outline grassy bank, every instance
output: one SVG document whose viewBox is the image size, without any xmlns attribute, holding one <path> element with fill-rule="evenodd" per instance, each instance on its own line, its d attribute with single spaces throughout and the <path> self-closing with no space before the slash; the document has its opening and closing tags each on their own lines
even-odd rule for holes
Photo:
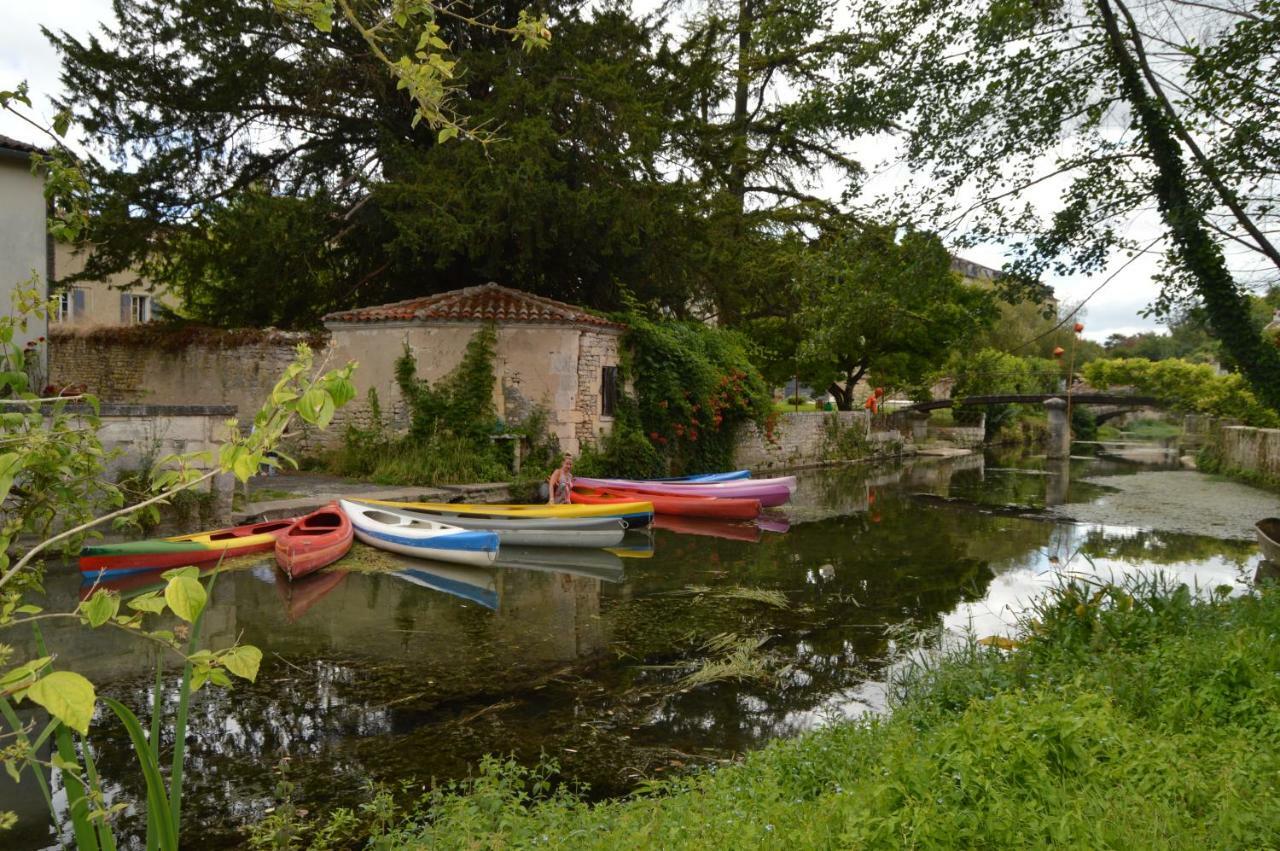
<svg viewBox="0 0 1280 851">
<path fill-rule="evenodd" d="M 1124 588 L 1080 584 L 1064 587 L 1038 607 L 1014 650 L 1007 652 L 975 644 L 936 664 L 914 670 L 899 686 L 895 710 L 888 719 L 838 725 L 773 745 L 721 770 L 655 786 L 628 800 L 590 805 L 565 790 L 551 793 L 551 768 L 531 772 L 494 761 L 471 783 L 440 790 L 392 817 L 389 794 L 371 807 L 379 826 L 371 829 L 368 814 L 339 813 L 323 826 L 309 825 L 299 838 L 333 848 L 369 838 L 375 847 L 755 848 L 920 847 L 1238 848 L 1275 847 L 1280 843 L 1280 615 L 1280 596 L 1269 588 L 1249 597 L 1226 599 L 1218 593 L 1198 603 L 1188 591 L 1150 583 Z M 278 820 L 259 829 L 299 836 Z"/>
</svg>

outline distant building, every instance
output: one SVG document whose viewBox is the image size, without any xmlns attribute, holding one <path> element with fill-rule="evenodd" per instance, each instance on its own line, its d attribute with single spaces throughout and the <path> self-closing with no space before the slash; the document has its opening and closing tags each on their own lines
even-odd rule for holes
<svg viewBox="0 0 1280 851">
<path fill-rule="evenodd" d="M 434 382 L 451 372 L 460 362 L 468 342 L 484 323 L 493 323 L 496 329 L 494 401 L 499 417 L 511 424 L 519 423 L 538 405 L 547 411 L 549 433 L 558 439 L 561 450 L 576 453 L 612 428 L 619 391 L 618 374 L 620 339 L 626 327 L 576 306 L 491 283 L 394 303 L 331 313 L 324 318 L 331 335 L 329 362 L 339 365 L 353 359 L 361 364 L 354 375 L 359 401 L 373 388 L 386 408 L 393 411 L 401 395 L 395 380 L 395 363 L 407 346 L 416 361 L 418 376 Z"/>
<path fill-rule="evenodd" d="M 43 176 L 32 172 L 32 155 L 43 153 L 40 148 L 5 136 L 0 136 L 0 311 L 12 312 L 14 293 L 34 279 L 41 293 L 47 293 L 47 283 L 51 279 L 53 259 L 52 240 L 48 233 Z M 27 329 L 16 334 L 15 341 L 20 345 L 47 335 L 47 322 L 43 319 L 35 319 L 29 322 Z"/>
<path fill-rule="evenodd" d="M 51 321 L 56 325 L 79 328 L 135 325 L 151 321 L 156 315 L 156 308 L 172 304 L 163 294 L 150 292 L 145 285 L 136 285 L 137 276 L 130 272 L 116 273 L 103 280 L 79 281 L 63 285 L 58 283 L 83 271 L 92 253 L 92 246 L 57 243 L 54 249 L 54 279 L 53 296 L 55 300 Z"/>
</svg>

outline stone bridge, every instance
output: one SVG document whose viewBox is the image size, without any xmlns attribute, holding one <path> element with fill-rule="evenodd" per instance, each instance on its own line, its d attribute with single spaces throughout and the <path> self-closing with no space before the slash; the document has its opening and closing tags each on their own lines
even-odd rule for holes
<svg viewBox="0 0 1280 851">
<path fill-rule="evenodd" d="M 1047 452 L 1048 458 L 1063 459 L 1069 457 L 1071 432 L 1067 415 L 1068 397 L 1072 405 L 1102 406 L 1102 415 L 1098 417 L 1100 422 L 1143 407 L 1163 407 L 1164 403 L 1154 397 L 1129 394 L 1083 392 L 1069 394 L 1007 394 L 963 397 L 956 399 L 940 399 L 916 404 L 900 410 L 894 414 L 924 414 L 933 410 L 956 406 L 981 406 L 1001 404 L 1044 404 L 1049 420 L 1049 442 Z"/>
</svg>

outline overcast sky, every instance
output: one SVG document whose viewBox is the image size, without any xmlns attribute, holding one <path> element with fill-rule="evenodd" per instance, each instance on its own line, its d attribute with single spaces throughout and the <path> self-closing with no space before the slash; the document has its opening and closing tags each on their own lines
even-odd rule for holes
<svg viewBox="0 0 1280 851">
<path fill-rule="evenodd" d="M 47 119 L 53 114 L 47 97 L 60 90 L 58 57 L 39 31 L 40 25 L 82 36 L 95 28 L 98 22 L 111 16 L 111 0 L 51 0 L 47 2 L 26 2 L 5 0 L 0 15 L 0 89 L 9 89 L 22 80 L 28 81 L 37 112 Z M 1129 333 L 1158 326 L 1138 314 L 1154 297 L 1158 288 L 1150 281 L 1157 260 L 1153 257 L 1137 259 L 1089 301 L 1086 311 L 1086 336 L 1100 340 L 1114 332 Z M 1068 304 L 1081 301 L 1106 277 L 1106 273 L 1090 278 L 1077 277 L 1050 279 L 1060 300 Z M 40 143 L 39 134 L 8 113 L 0 113 L 0 133 L 28 142 Z M 969 259 L 998 269 L 1005 259 L 999 246 L 982 246 L 961 252 Z M 875 175 L 871 188 L 881 190 L 904 178 L 892 168 L 866 162 Z M 1154 235 L 1153 222 L 1134 222 L 1134 233 Z M 836 198 L 844 187 L 831 186 L 823 193 Z M 1117 257 L 1112 268 L 1118 268 L 1127 258 Z"/>
</svg>

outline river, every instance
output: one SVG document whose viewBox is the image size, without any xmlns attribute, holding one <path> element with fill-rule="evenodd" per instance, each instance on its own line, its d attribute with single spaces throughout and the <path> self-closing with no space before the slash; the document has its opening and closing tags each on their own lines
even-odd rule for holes
<svg viewBox="0 0 1280 851">
<path fill-rule="evenodd" d="M 512 754 L 522 762 L 555 757 L 563 778 L 589 785 L 592 797 L 624 794 L 639 781 L 721 761 L 822 724 L 885 710 L 891 675 L 910 656 L 968 632 L 980 637 L 1010 632 L 1025 602 L 1067 572 L 1108 575 L 1160 570 L 1202 586 L 1245 587 L 1259 559 L 1250 541 L 1137 526 L 1069 519 L 1073 507 L 1095 509 L 1118 491 L 1086 477 L 1167 474 L 1178 489 L 1213 487 L 1210 478 L 1177 470 L 1161 456 L 1134 461 L 1106 454 L 1046 470 L 1043 457 L 980 455 L 804 472 L 793 504 L 761 527 L 704 523 L 632 534 L 619 551 L 507 550 L 495 569 L 461 568 L 391 556 L 357 545 L 345 569 L 289 585 L 267 560 L 243 560 L 217 577 L 205 623 L 211 647 L 223 647 L 238 638 L 264 650 L 257 683 L 202 690 L 193 701 L 184 807 L 184 848 L 224 848 L 243 844 L 242 828 L 275 803 L 283 769 L 298 804 L 314 812 L 365 801 L 368 781 L 421 784 L 466 776 L 486 753 Z M 70 628 L 47 633 L 51 649 L 143 716 L 151 701 L 156 657 L 149 647 L 118 632 Z M 122 728 L 100 710 L 92 730 L 98 770 L 110 782 L 110 799 L 131 804 L 143 793 Z M 42 800 L 30 778 L 18 787 L 0 777 L 0 801 L 21 816 L 5 847 L 40 848 L 55 844 Z M 77 574 L 52 567 L 46 583 L 52 608 L 70 608 L 80 590 Z M 120 819 L 136 836 L 143 819 L 132 806 Z"/>
</svg>

